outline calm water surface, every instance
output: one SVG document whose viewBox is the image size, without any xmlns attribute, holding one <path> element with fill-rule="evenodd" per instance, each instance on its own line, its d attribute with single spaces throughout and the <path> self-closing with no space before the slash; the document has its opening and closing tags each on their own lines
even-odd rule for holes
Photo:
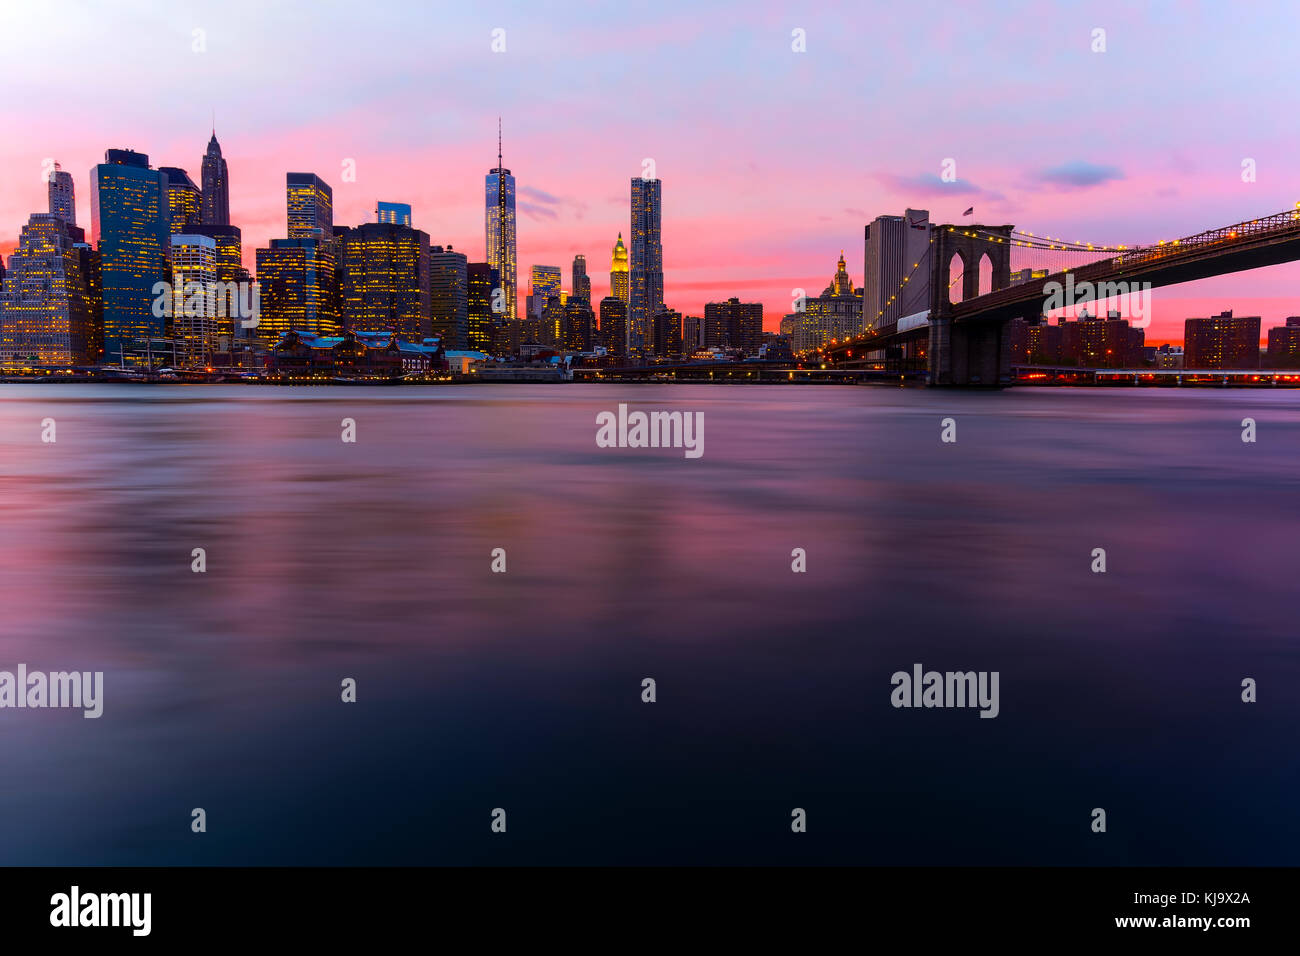
<svg viewBox="0 0 1300 956">
<path fill-rule="evenodd" d="M 0 864 L 467 864 L 471 863 L 1300 864 L 1300 652 L 1297 647 L 1300 486 L 1300 392 L 1018 389 L 990 395 L 882 388 L 604 385 L 314 389 L 0 385 L 0 669 L 104 671 L 105 705 L 98 721 L 67 710 L 0 710 Z M 1000 671 L 1000 715 L 890 707 L 890 675 L 919 661 L 928 669 Z M 595 447 L 595 414 L 618 405 L 705 412 L 705 454 Z M 940 444 L 939 420 L 957 419 L 958 443 Z M 808 834 L 790 833 L 791 808 L 808 810 Z M 1090 833 L 1091 808 L 1107 809 L 1108 833 Z M 1258 680 L 1259 703 L 1240 702 L 1242 678 Z M 489 832 L 492 808 L 507 809 L 508 833 Z M 491 549 L 506 548 L 508 573 L 490 573 Z M 641 703 L 641 678 L 657 679 L 658 703 Z M 808 573 L 791 574 L 791 549 L 806 548 Z M 358 703 L 339 701 L 342 678 L 358 681 Z M 207 810 L 208 833 L 189 831 L 193 807 Z M 357 444 L 339 441 L 343 417 L 357 420 Z M 1243 417 L 1258 420 L 1257 443 L 1240 441 Z M 1095 547 L 1107 549 L 1107 574 L 1089 572 Z M 192 548 L 206 548 L 207 573 L 190 572 Z M 57 443 L 39 441 L 45 417 L 57 420 Z"/>
</svg>

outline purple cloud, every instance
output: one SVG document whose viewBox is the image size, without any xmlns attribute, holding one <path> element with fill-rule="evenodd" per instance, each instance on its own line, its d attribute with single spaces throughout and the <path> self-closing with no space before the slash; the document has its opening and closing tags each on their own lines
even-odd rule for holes
<svg viewBox="0 0 1300 956">
<path fill-rule="evenodd" d="M 1117 167 L 1090 163 L 1086 161 L 1074 160 L 1042 171 L 1035 176 L 1038 181 L 1068 188 L 1085 188 L 1124 179 L 1124 173 Z"/>
</svg>

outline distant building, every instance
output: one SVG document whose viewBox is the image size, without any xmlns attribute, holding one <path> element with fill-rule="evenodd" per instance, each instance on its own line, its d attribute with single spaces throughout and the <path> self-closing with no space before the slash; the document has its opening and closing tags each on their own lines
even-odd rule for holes
<svg viewBox="0 0 1300 956">
<path fill-rule="evenodd" d="M 108 149 L 103 163 L 91 169 L 92 236 L 99 253 L 103 302 L 104 357 L 107 362 L 127 361 L 136 341 L 164 336 L 165 318 L 154 314 L 155 284 L 170 281 L 167 265 L 170 230 L 167 174 L 150 168 L 148 155 L 125 149 Z"/>
<path fill-rule="evenodd" d="M 703 324 L 701 316 L 683 316 L 683 354 L 688 357 L 695 351 L 702 346 L 702 330 Z"/>
<path fill-rule="evenodd" d="M 185 170 L 175 167 L 159 167 L 159 171 L 167 176 L 168 183 L 167 190 L 171 234 L 185 233 L 202 223 L 202 194 L 199 188 L 190 178 Z"/>
<path fill-rule="evenodd" d="M 628 307 L 629 349 L 634 354 L 643 353 L 651 343 L 653 315 L 664 307 L 664 288 L 662 234 L 662 181 L 638 176 L 631 179 L 631 224 L 629 256 L 629 292 Z"/>
<path fill-rule="evenodd" d="M 447 348 L 466 349 L 469 345 L 468 263 L 466 255 L 455 251 L 450 247 L 434 246 L 430 247 L 430 295 L 433 335 L 441 338 Z"/>
<path fill-rule="evenodd" d="M 488 173 L 485 180 L 486 192 L 486 258 L 489 264 L 498 271 L 504 295 L 505 312 L 501 315 L 504 322 L 518 318 L 517 290 L 516 185 L 509 169 L 503 167 L 499 139 L 498 165 Z"/>
<path fill-rule="evenodd" d="M 201 166 L 202 202 L 202 222 L 207 225 L 230 225 L 228 169 L 214 131 L 206 150 Z"/>
<path fill-rule="evenodd" d="M 1036 323 L 1029 323 L 1023 319 L 1016 318 L 1010 321 L 1007 326 L 1013 363 L 1024 365 L 1061 365 L 1062 339 L 1062 329 L 1060 325 L 1052 325 L 1045 317 Z"/>
<path fill-rule="evenodd" d="M 428 234 L 406 226 L 383 223 L 367 223 L 356 227 L 337 230 L 340 323 L 343 329 L 394 332 L 409 341 L 419 341 L 431 335 L 431 257 Z M 464 287 L 462 255 L 460 285 L 462 300 Z M 463 335 L 464 320 L 461 312 L 461 330 Z"/>
<path fill-rule="evenodd" d="M 601 300 L 600 305 L 600 341 L 612 356 L 623 356 L 627 355 L 627 310 L 626 303 L 614 294 Z"/>
<path fill-rule="evenodd" d="M 93 255 L 82 230 L 56 214 L 33 214 L 21 231 L 18 245 L 9 260 L 8 270 L 0 270 L 0 365 L 44 364 L 65 366 L 90 364 L 99 351 L 95 341 L 97 300 L 96 275 L 90 264 Z"/>
<path fill-rule="evenodd" d="M 1165 344 L 1154 349 L 1152 360 L 1155 369 L 1182 369 L 1184 365 L 1184 349 Z"/>
<path fill-rule="evenodd" d="M 665 308 L 656 312 L 652 318 L 653 351 L 655 355 L 661 358 L 673 360 L 680 359 L 683 351 L 682 328 L 682 316 L 680 312 Z"/>
<path fill-rule="evenodd" d="M 572 279 L 572 297 L 584 299 L 590 307 L 591 297 L 591 286 L 590 279 L 587 273 L 585 255 L 577 254 L 574 258 L 571 271 Z"/>
<path fill-rule="evenodd" d="M 761 303 L 743 303 L 734 296 L 725 302 L 706 303 L 704 321 L 704 348 L 738 349 L 747 355 L 756 355 L 761 344 L 763 315 Z"/>
<path fill-rule="evenodd" d="M 1045 280 L 1048 275 L 1048 269 L 1038 269 L 1026 268 L 1010 274 L 1009 279 L 1009 285 L 1021 284 L 1032 281 Z"/>
<path fill-rule="evenodd" d="M 591 351 L 596 343 L 596 325 L 595 316 L 588 299 L 574 295 L 564 304 L 564 319 L 563 344 L 566 351 L 587 352 Z"/>
<path fill-rule="evenodd" d="M 561 293 L 561 271 L 559 267 L 544 265 L 534 265 L 531 269 L 531 293 L 527 298 L 527 314 L 532 317 L 540 317 L 552 296 L 559 297 Z"/>
<path fill-rule="evenodd" d="M 379 201 L 377 205 L 376 212 L 377 222 L 387 224 L 394 224 L 410 227 L 412 223 L 412 208 L 410 204 Z"/>
<path fill-rule="evenodd" d="M 610 277 L 610 295 L 619 299 L 627 306 L 629 298 L 629 271 L 628 252 L 623 242 L 620 232 L 612 251 Z"/>
<path fill-rule="evenodd" d="M 210 355 L 228 348 L 228 337 L 222 341 L 224 301 L 220 308 L 212 291 L 217 280 L 215 239 L 205 235 L 179 233 L 171 236 L 172 296 L 170 335 L 174 338 L 177 361 L 184 366 L 208 365 Z"/>
<path fill-rule="evenodd" d="M 497 324 L 497 316 L 492 310 L 492 291 L 499 285 L 499 275 L 496 269 L 486 262 L 466 264 L 467 286 L 467 337 L 470 349 L 492 354 L 494 350 L 494 328 Z"/>
<path fill-rule="evenodd" d="M 1145 343 L 1144 329 L 1135 329 L 1115 311 L 1110 311 L 1105 319 L 1082 312 L 1078 319 L 1060 322 L 1060 364 L 1085 368 L 1132 368 L 1142 366 L 1142 350 Z"/>
<path fill-rule="evenodd" d="M 256 250 L 257 277 L 261 294 L 261 319 L 256 331 L 259 338 L 275 341 L 294 330 L 320 335 L 336 335 L 340 330 L 337 302 L 336 261 L 332 241 L 310 238 L 271 239 L 270 247 Z"/>
<path fill-rule="evenodd" d="M 1272 328 L 1268 332 L 1267 360 L 1270 368 L 1300 369 L 1300 317 L 1287 317 L 1285 326 Z"/>
<path fill-rule="evenodd" d="M 333 232 L 332 188 L 314 173 L 286 173 L 287 221 L 287 234 L 289 239 L 332 239 Z"/>
<path fill-rule="evenodd" d="M 75 202 L 73 178 L 69 172 L 64 171 L 56 161 L 49 175 L 48 184 L 48 213 L 58 217 L 70 225 L 76 226 Z"/>
<path fill-rule="evenodd" d="M 928 257 L 930 246 L 931 227 L 927 210 L 906 209 L 904 216 L 879 216 L 865 228 L 865 254 L 862 317 L 864 329 L 883 329 L 895 327 L 899 319 L 928 309 L 930 304 L 930 273 Z"/>
<path fill-rule="evenodd" d="M 1260 339 L 1261 317 L 1237 317 L 1229 310 L 1218 315 L 1205 318 L 1189 318 L 1185 320 L 1184 347 L 1184 368 L 1189 369 L 1243 369 L 1258 368 L 1260 363 Z"/>
<path fill-rule="evenodd" d="M 294 378 L 318 378 L 383 379 L 412 374 L 426 374 L 443 370 L 447 365 L 440 345 L 431 339 L 416 343 L 404 341 L 396 334 L 348 331 L 336 336 L 321 336 L 291 329 L 266 354 L 266 367 L 268 372 Z"/>
<path fill-rule="evenodd" d="M 862 329 L 862 291 L 854 289 L 847 271 L 844 255 L 842 250 L 836 271 L 830 283 L 818 298 L 805 298 L 803 311 L 790 314 L 782 320 L 782 333 L 789 335 L 789 344 L 795 354 L 810 352 L 833 340 L 844 340 L 860 334 Z"/>
</svg>

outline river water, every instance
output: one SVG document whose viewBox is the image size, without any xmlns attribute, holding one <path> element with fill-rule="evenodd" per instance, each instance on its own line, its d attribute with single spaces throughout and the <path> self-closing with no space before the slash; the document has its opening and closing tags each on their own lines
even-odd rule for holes
<svg viewBox="0 0 1300 956">
<path fill-rule="evenodd" d="M 520 385 L 371 388 L 0 385 L 0 670 L 103 672 L 102 717 L 71 709 L 0 709 L 0 862 L 11 864 L 1283 864 L 1300 864 L 1297 607 L 1300 392 L 1020 388 L 992 394 L 871 387 Z M 704 413 L 704 450 L 597 447 L 596 415 L 619 406 Z M 891 674 L 923 669 L 999 673 L 999 709 L 893 707 Z M 191 832 L 192 809 L 205 809 L 206 833 Z M 957 441 L 941 442 L 941 419 L 954 419 Z M 1243 679 L 1257 681 L 1257 703 L 1242 702 Z M 791 832 L 793 809 L 806 811 L 807 833 Z M 1092 832 L 1094 807 L 1107 811 L 1106 833 Z M 1245 417 L 1257 421 L 1257 441 L 1240 440 Z M 492 833 L 493 809 L 505 810 L 507 832 Z M 356 703 L 341 701 L 344 679 L 356 681 Z M 355 442 L 341 441 L 343 418 L 355 421 Z M 806 573 L 792 572 L 793 550 L 804 549 Z M 1096 548 L 1105 549 L 1106 573 L 1092 572 Z M 644 678 L 655 680 L 655 702 L 642 702 Z"/>
</svg>

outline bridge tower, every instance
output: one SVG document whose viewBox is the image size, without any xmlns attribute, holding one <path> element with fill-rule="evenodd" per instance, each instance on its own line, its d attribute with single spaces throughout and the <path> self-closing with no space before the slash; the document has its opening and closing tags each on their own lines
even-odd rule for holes
<svg viewBox="0 0 1300 956">
<path fill-rule="evenodd" d="M 992 266 L 992 289 L 983 291 L 999 291 L 1010 284 L 1010 256 L 1012 225 L 989 226 L 977 225 L 960 226 L 950 224 L 934 226 L 931 259 L 928 365 L 930 386 L 1001 386 L 1010 384 L 1010 339 L 1003 322 L 953 323 L 953 305 L 950 301 L 951 265 L 955 255 L 961 263 L 962 302 L 980 296 L 979 281 L 982 258 L 987 254 Z"/>
</svg>

